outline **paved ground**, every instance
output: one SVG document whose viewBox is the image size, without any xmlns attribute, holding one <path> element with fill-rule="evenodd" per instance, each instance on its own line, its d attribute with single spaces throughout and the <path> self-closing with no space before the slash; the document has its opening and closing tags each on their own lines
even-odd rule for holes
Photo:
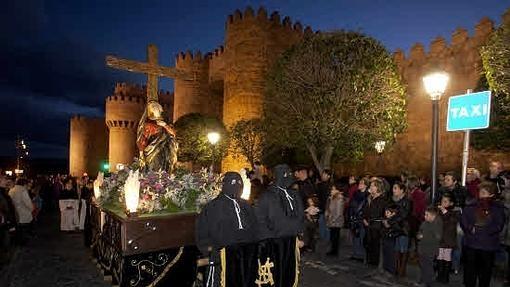
<svg viewBox="0 0 510 287">
<path fill-rule="evenodd" d="M 105 287 L 110 285 L 103 281 L 103 276 L 92 262 L 89 250 L 84 247 L 83 242 L 83 237 L 81 233 L 63 233 L 59 231 L 58 223 L 59 219 L 57 215 L 46 215 L 38 224 L 36 230 L 36 237 L 31 239 L 27 246 L 16 250 L 12 262 L 6 269 L 1 271 L 0 282 L 0 286 L 13 287 L 52 287 L 57 286 L 82 287 Z"/>
<path fill-rule="evenodd" d="M 91 260 L 90 251 L 83 246 L 82 233 L 63 233 L 58 230 L 58 215 L 46 215 L 38 225 L 36 230 L 37 236 L 31 240 L 27 246 L 17 249 L 10 265 L 0 272 L 0 287 L 53 287 L 66 286 L 108 287 L 109 283 L 104 281 L 102 275 Z M 399 281 L 378 274 L 361 263 L 349 260 L 350 246 L 344 245 L 341 249 L 341 256 L 332 259 L 324 255 L 328 248 L 326 242 L 320 242 L 315 253 L 304 254 L 302 258 L 303 272 L 300 286 L 305 287 L 335 287 L 340 286 L 344 287 L 357 286 L 367 287 L 406 286 L 413 286 L 419 275 L 419 271 L 416 265 L 410 264 L 408 270 L 408 279 Z M 462 286 L 460 275 L 451 275 L 451 282 L 448 286 Z M 500 282 L 496 282 L 491 286 L 501 286 Z"/>
</svg>

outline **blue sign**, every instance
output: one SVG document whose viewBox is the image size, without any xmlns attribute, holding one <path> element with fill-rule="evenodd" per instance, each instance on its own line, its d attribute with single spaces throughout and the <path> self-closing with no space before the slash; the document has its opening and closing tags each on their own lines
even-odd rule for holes
<svg viewBox="0 0 510 287">
<path fill-rule="evenodd" d="M 473 93 L 450 97 L 448 105 L 447 126 L 447 131 L 453 131 L 477 129 L 484 129 L 489 127 L 491 98 L 491 92 L 488 91 Z"/>
</svg>

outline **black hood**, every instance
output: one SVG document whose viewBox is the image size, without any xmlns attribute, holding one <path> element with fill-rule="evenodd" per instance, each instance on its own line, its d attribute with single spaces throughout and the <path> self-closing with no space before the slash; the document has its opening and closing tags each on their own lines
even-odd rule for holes
<svg viewBox="0 0 510 287">
<path fill-rule="evenodd" d="M 283 188 L 287 188 L 291 186 L 294 182 L 295 180 L 292 171 L 288 165 L 284 164 L 282 164 L 275 166 L 273 171 L 274 173 L 274 183 L 275 185 Z"/>
<path fill-rule="evenodd" d="M 235 198 L 240 198 L 243 188 L 243 182 L 241 177 L 239 173 L 235 172 L 227 172 L 224 176 L 222 183 L 222 192 L 230 197 Z"/>
</svg>

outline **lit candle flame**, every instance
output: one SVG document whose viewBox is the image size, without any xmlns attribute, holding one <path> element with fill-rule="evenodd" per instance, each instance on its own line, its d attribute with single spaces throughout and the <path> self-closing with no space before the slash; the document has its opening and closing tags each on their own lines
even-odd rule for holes
<svg viewBox="0 0 510 287">
<path fill-rule="evenodd" d="M 134 172 L 129 170 L 129 174 L 124 186 L 125 200 L 126 208 L 130 213 L 134 213 L 137 211 L 139 200 L 139 193 L 140 185 L 139 176 L 139 172 L 138 170 Z"/>
</svg>

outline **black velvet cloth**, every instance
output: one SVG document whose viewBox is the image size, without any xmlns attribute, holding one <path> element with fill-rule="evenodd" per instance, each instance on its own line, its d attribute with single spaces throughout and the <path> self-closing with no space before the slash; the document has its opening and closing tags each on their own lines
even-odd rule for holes
<svg viewBox="0 0 510 287">
<path fill-rule="evenodd" d="M 286 238 L 269 239 L 254 243 L 242 244 L 237 244 L 225 247 L 224 252 L 224 262 L 221 258 L 221 250 L 214 250 L 211 263 L 207 268 L 204 278 L 204 286 L 213 287 L 258 287 L 257 280 L 270 279 L 264 276 L 269 274 L 258 273 L 263 270 L 258 267 L 266 265 L 272 266 L 267 271 L 271 274 L 274 285 L 269 284 L 269 282 L 260 286 L 287 287 L 293 287 L 297 282 L 299 277 L 296 273 L 299 268 L 299 255 L 296 251 L 296 237 L 284 237 Z M 221 285 L 222 279 L 222 268 L 225 267 L 224 273 L 225 285 Z M 210 274 L 213 269 L 214 266 L 214 275 Z M 213 276 L 214 280 L 210 277 Z"/>
</svg>

